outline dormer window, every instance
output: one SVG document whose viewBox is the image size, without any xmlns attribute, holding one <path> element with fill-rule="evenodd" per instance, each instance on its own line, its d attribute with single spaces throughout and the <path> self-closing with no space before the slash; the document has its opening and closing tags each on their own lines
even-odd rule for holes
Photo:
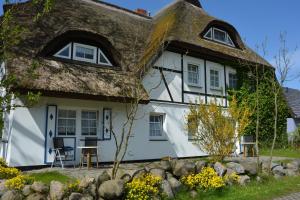
<svg viewBox="0 0 300 200">
<path fill-rule="evenodd" d="M 209 29 L 204 36 L 204 38 L 218 42 L 225 44 L 232 47 L 236 47 L 235 46 L 231 38 L 227 32 L 223 30 L 213 27 Z"/>
<path fill-rule="evenodd" d="M 100 48 L 93 46 L 84 44 L 76 43 L 70 43 L 64 47 L 55 54 L 53 55 L 56 57 L 62 58 L 75 60 L 79 61 L 92 63 L 102 65 L 112 66 L 111 62 L 109 60 Z"/>
</svg>

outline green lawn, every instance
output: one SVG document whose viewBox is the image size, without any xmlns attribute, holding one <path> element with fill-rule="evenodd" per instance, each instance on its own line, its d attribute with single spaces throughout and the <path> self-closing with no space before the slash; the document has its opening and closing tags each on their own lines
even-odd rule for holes
<svg viewBox="0 0 300 200">
<path fill-rule="evenodd" d="M 262 183 L 252 183 L 246 186 L 234 186 L 230 188 L 227 188 L 221 191 L 216 192 L 202 192 L 204 191 L 199 192 L 197 199 L 202 200 L 200 199 L 211 200 L 250 200 L 248 199 L 255 200 L 269 200 L 277 197 L 295 192 L 300 192 L 300 177 L 286 177 L 281 180 L 272 179 Z M 179 200 L 190 200 L 191 198 L 187 192 L 182 192 L 174 199 Z"/>
<path fill-rule="evenodd" d="M 274 149 L 273 155 L 277 157 L 283 157 L 296 158 L 300 158 L 300 149 L 286 148 L 288 149 Z M 267 156 L 271 155 L 270 154 L 270 149 L 260 149 L 260 155 Z"/>
<path fill-rule="evenodd" d="M 67 183 L 76 180 L 73 178 L 71 178 L 56 171 L 53 171 L 51 172 L 33 173 L 29 174 L 30 176 L 34 178 L 35 181 L 40 181 L 46 184 L 50 184 L 50 182 L 54 180 L 56 181 L 60 181 L 62 183 Z"/>
</svg>

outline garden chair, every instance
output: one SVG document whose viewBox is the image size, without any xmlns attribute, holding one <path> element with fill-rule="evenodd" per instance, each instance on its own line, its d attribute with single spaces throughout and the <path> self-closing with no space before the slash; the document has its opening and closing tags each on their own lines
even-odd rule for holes
<svg viewBox="0 0 300 200">
<path fill-rule="evenodd" d="M 245 158 L 248 151 L 248 148 L 249 146 L 252 147 L 252 156 L 254 157 L 256 150 L 256 148 L 255 137 L 251 135 L 246 135 L 248 136 L 242 136 L 241 140 L 241 144 L 243 147 L 243 154 Z"/>
<path fill-rule="evenodd" d="M 51 167 L 52 168 L 57 160 L 59 160 L 62 168 L 64 168 L 64 166 L 63 162 L 66 161 L 71 161 L 67 159 L 70 158 L 74 160 L 73 165 L 75 168 L 75 160 L 72 154 L 70 153 L 74 151 L 74 149 L 73 147 L 65 146 L 64 143 L 64 139 L 60 137 L 54 137 L 53 140 L 53 147 L 55 147 L 51 150 L 54 152 L 54 158 Z"/>
<path fill-rule="evenodd" d="M 96 158 L 96 165 L 97 169 L 99 166 L 99 162 L 98 143 L 98 138 L 90 137 L 86 137 L 84 141 L 84 146 L 87 147 L 87 148 L 83 148 L 82 150 L 80 162 L 82 168 L 84 164 L 85 164 L 89 165 L 90 161 L 92 158 Z M 88 148 L 89 147 L 98 147 L 96 148 Z M 86 159 L 86 162 L 83 161 Z"/>
</svg>

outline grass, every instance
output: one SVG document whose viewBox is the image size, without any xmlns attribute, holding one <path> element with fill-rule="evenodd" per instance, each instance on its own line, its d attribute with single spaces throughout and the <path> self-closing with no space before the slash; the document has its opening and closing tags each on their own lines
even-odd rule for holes
<svg viewBox="0 0 300 200">
<path fill-rule="evenodd" d="M 297 158 L 300 158 L 300 149 L 288 148 L 286 149 L 274 149 L 273 154 L 274 156 L 279 157 Z M 261 149 L 260 151 L 260 155 L 267 156 L 271 155 L 270 154 L 270 149 Z"/>
<path fill-rule="evenodd" d="M 300 192 L 300 177 L 286 177 L 280 180 L 276 180 L 273 178 L 269 180 L 259 184 L 255 182 L 251 183 L 246 186 L 234 186 L 225 189 L 221 191 L 211 191 L 207 192 L 201 191 L 198 193 L 197 200 L 205 199 L 206 200 L 250 200 L 248 199 L 255 200 L 268 200 L 288 194 L 295 192 Z M 187 192 L 182 192 L 174 199 L 179 200 L 190 200 L 191 198 Z"/>
<path fill-rule="evenodd" d="M 46 184 L 50 184 L 50 182 L 54 180 L 62 183 L 66 183 L 70 182 L 75 181 L 75 179 L 62 174 L 56 171 L 51 171 L 51 172 L 33 173 L 29 174 L 30 176 L 34 178 L 35 181 L 40 181 Z"/>
</svg>

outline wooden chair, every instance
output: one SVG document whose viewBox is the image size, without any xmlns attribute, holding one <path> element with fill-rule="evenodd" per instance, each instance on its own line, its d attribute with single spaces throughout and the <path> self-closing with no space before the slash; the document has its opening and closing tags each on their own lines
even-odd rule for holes
<svg viewBox="0 0 300 200">
<path fill-rule="evenodd" d="M 55 147 L 51 150 L 54 151 L 54 158 L 52 164 L 51 163 L 51 168 L 53 167 L 57 159 L 58 161 L 59 159 L 62 168 L 64 168 L 64 166 L 63 162 L 66 161 L 72 161 L 67 159 L 69 158 L 74 160 L 73 164 L 75 168 L 75 162 L 74 158 L 72 154 L 70 154 L 74 149 L 73 147 L 65 146 L 64 143 L 64 139 L 61 137 L 54 137 L 53 140 L 53 147 Z"/>
<path fill-rule="evenodd" d="M 246 135 L 248 136 L 242 136 L 241 145 L 243 145 L 243 155 L 245 158 L 248 151 L 248 147 L 253 147 L 251 148 L 252 152 L 252 157 L 256 156 L 255 155 L 256 149 L 255 137 L 251 135 Z"/>
<path fill-rule="evenodd" d="M 96 163 L 97 169 L 99 166 L 98 149 L 99 148 L 91 149 L 82 149 L 81 157 L 80 161 L 81 165 L 82 168 L 85 163 L 88 165 L 89 159 L 92 159 L 94 156 L 96 159 Z M 85 144 L 83 145 L 86 147 L 98 147 L 98 139 L 96 138 L 90 137 L 86 137 L 84 141 Z M 86 159 L 86 162 L 84 162 L 84 159 Z"/>
</svg>

